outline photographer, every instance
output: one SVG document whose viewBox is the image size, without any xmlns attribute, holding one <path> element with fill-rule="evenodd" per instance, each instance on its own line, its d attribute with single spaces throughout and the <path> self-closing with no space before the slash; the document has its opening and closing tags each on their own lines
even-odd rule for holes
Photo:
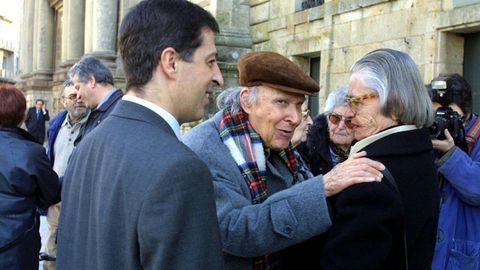
<svg viewBox="0 0 480 270">
<path fill-rule="evenodd" d="M 437 110 L 434 127 L 431 131 L 433 136 L 432 143 L 437 152 L 437 163 L 439 175 L 441 196 L 439 225 L 438 225 L 436 249 L 431 269 L 480 269 L 480 142 L 477 141 L 480 134 L 480 118 L 472 112 L 472 97 L 471 88 L 464 78 L 457 74 L 452 74 L 432 80 L 433 95 L 432 99 L 434 106 Z M 445 87 L 436 87 L 441 84 Z"/>
</svg>

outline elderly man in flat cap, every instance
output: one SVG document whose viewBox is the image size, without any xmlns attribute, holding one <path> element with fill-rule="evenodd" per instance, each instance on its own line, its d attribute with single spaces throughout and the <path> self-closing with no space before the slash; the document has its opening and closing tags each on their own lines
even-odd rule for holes
<svg viewBox="0 0 480 270">
<path fill-rule="evenodd" d="M 383 165 L 364 157 L 365 153 L 356 154 L 324 176 L 319 176 L 300 182 L 297 178 L 297 165 L 290 143 L 295 129 L 302 119 L 301 107 L 306 95 L 311 95 L 319 91 L 319 85 L 287 58 L 273 52 L 253 52 L 240 57 L 238 64 L 241 86 L 225 90 L 221 93 L 217 102 L 221 110 L 213 117 L 191 130 L 183 141 L 206 162 L 213 176 L 216 205 L 222 240 L 226 269 L 277 269 L 284 268 L 287 261 L 295 261 L 286 248 L 318 235 L 327 230 L 331 223 L 326 198 L 356 183 L 371 181 L 380 181 Z"/>
</svg>

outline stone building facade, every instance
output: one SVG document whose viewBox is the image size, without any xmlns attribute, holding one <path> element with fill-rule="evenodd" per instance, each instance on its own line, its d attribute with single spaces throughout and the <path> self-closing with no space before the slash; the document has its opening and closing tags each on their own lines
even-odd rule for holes
<svg viewBox="0 0 480 270">
<path fill-rule="evenodd" d="M 35 99 L 42 98 L 46 100 L 47 107 L 55 112 L 61 109 L 59 99 L 59 91 L 69 68 L 85 54 L 93 54 L 107 63 L 113 71 L 115 82 L 121 85 L 124 81 L 122 73 L 118 67 L 116 39 L 118 24 L 122 15 L 127 8 L 134 4 L 127 0 L 30 0 L 23 0 L 23 14 L 21 31 L 20 54 L 21 78 L 17 85 L 25 92 L 28 104 L 33 104 Z"/>
<path fill-rule="evenodd" d="M 474 110 L 480 113 L 480 81 L 478 64 L 480 60 L 480 0 L 327 0 L 323 1 L 303 0 L 284 1 L 280 0 L 249 0 L 250 14 L 249 19 L 253 50 L 272 50 L 287 56 L 301 65 L 311 76 L 319 81 L 320 91 L 318 99 L 313 99 L 310 105 L 314 111 L 322 110 L 325 99 L 329 92 L 348 83 L 349 70 L 353 63 L 369 51 L 383 47 L 405 51 L 411 55 L 416 62 L 426 83 L 441 73 L 456 72 L 464 75 L 474 88 Z"/>
<path fill-rule="evenodd" d="M 219 22 L 222 31 L 215 41 L 219 52 L 219 61 L 227 86 L 235 86 L 237 79 L 236 62 L 239 56 L 250 50 L 267 50 L 276 52 L 289 57 L 320 83 L 320 93 L 309 101 L 313 113 L 321 112 L 326 97 L 330 91 L 347 84 L 349 70 L 353 63 L 366 53 L 374 49 L 385 47 L 401 50 L 410 54 L 416 62 L 426 83 L 440 73 L 457 72 L 464 75 L 474 88 L 474 111 L 480 112 L 480 78 L 477 74 L 477 65 L 480 61 L 480 0 L 190 0 L 211 12 Z M 116 44 L 116 36 L 120 20 L 128 9 L 140 0 L 23 0 L 23 22 L 20 46 L 21 79 L 17 84 L 26 92 L 29 103 L 39 97 L 47 98 L 54 110 L 58 108 L 58 92 L 69 67 L 85 53 L 94 54 L 108 63 L 114 73 L 117 85 L 124 86 L 123 77 Z M 209 114 L 215 110 L 212 103 Z"/>
<path fill-rule="evenodd" d="M 92 54 L 107 63 L 113 73 L 116 86 L 122 89 L 125 85 L 124 78 L 117 46 L 117 34 L 121 19 L 129 8 L 137 4 L 141 0 L 23 0 L 23 14 L 21 31 L 20 56 L 21 76 L 16 85 L 26 93 L 28 105 L 32 105 L 37 98 L 45 99 L 48 108 L 55 112 L 62 109 L 59 98 L 59 94 L 69 68 L 85 54 Z M 248 6 L 241 6 L 235 1 L 224 1 L 231 4 L 218 4 L 216 8 L 210 9 L 213 14 L 222 17 L 221 13 L 228 9 L 229 16 L 224 18 L 221 22 L 222 32 L 217 38 L 217 43 L 220 56 L 219 62 L 227 85 L 234 85 L 237 79 L 235 63 L 238 57 L 251 49 L 251 41 L 248 28 L 248 21 L 233 18 L 248 17 Z M 215 110 L 211 101 L 210 114 Z"/>
</svg>

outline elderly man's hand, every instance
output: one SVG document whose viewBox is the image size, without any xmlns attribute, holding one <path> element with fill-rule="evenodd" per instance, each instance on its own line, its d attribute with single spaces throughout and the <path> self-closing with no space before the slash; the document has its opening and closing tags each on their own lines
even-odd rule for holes
<svg viewBox="0 0 480 270">
<path fill-rule="evenodd" d="M 445 128 L 444 132 L 446 139 L 444 140 L 433 139 L 432 142 L 433 148 L 439 150 L 439 151 L 444 153 L 447 152 L 454 147 L 455 147 L 455 143 L 453 138 L 450 134 L 447 128 L 446 130 Z"/>
<path fill-rule="evenodd" d="M 354 184 L 366 182 L 381 181 L 383 176 L 381 172 L 385 169 L 385 166 L 379 162 L 366 158 L 366 151 L 360 152 L 352 155 L 345 161 L 334 167 L 331 171 L 324 175 L 324 185 L 326 196 L 331 196 L 340 192 L 346 188 Z"/>
</svg>

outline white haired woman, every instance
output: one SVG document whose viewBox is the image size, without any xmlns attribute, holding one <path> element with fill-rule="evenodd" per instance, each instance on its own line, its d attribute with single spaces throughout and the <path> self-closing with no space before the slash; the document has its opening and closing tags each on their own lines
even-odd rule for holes
<svg viewBox="0 0 480 270">
<path fill-rule="evenodd" d="M 309 165 L 314 176 L 315 175 L 326 174 L 337 164 L 347 159 L 351 144 L 354 138 L 351 121 L 353 115 L 353 111 L 348 106 L 345 100 L 348 91 L 348 87 L 341 87 L 330 93 L 327 99 L 324 112 L 314 119 L 307 136 L 306 142 L 299 145 L 297 148 L 301 156 Z"/>
<path fill-rule="evenodd" d="M 333 221 L 333 225 L 327 233 L 323 248 L 318 256 L 321 269 L 408 269 L 430 269 L 435 245 L 439 197 L 435 169 L 432 156 L 432 144 L 427 130 L 423 128 L 429 126 L 433 120 L 432 105 L 417 67 L 411 57 L 406 53 L 389 49 L 379 49 L 369 53 L 355 63 L 352 68 L 349 83 L 349 91 L 346 101 L 355 114 L 351 121 L 357 143 L 351 149 L 350 155 L 359 151 L 366 151 L 369 158 L 382 162 L 387 167 L 386 179 L 379 183 L 367 183 L 351 186 L 330 199 Z"/>
</svg>

